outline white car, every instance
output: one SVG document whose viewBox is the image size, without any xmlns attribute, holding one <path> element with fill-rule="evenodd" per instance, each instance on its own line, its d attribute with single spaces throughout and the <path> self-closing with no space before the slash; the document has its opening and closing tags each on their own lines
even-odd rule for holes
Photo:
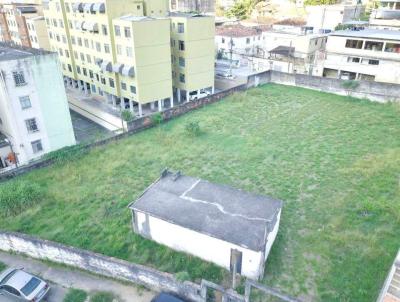
<svg viewBox="0 0 400 302">
<path fill-rule="evenodd" d="M 201 90 L 200 89 L 199 94 L 196 90 L 189 93 L 189 100 L 191 101 L 206 97 L 212 93 L 210 92 L 205 90 Z"/>
<path fill-rule="evenodd" d="M 0 295 L 8 296 L 9 297 L 16 301 L 24 301 L 37 302 L 42 301 L 45 296 L 46 296 L 50 289 L 49 284 L 37 277 L 30 274 L 26 272 L 21 269 L 12 269 L 7 269 L 4 273 L 0 275 Z M 0 296 L 0 301 L 2 300 Z"/>
</svg>

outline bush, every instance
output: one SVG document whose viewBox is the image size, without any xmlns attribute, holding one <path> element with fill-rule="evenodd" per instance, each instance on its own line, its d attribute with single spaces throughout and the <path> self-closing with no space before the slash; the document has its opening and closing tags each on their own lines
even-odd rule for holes
<svg viewBox="0 0 400 302">
<path fill-rule="evenodd" d="M 81 145 L 78 144 L 73 146 L 65 147 L 56 151 L 51 152 L 46 155 L 45 158 L 54 160 L 57 163 L 65 163 L 70 161 L 74 161 L 78 159 L 89 152 L 89 150 Z"/>
<path fill-rule="evenodd" d="M 63 302 L 82 302 L 86 301 L 87 297 L 87 293 L 85 291 L 77 289 L 70 289 L 64 299 Z"/>
<path fill-rule="evenodd" d="M 121 117 L 124 121 L 129 122 L 133 120 L 134 118 L 134 117 L 131 111 L 129 110 L 123 110 L 121 113 Z"/>
<path fill-rule="evenodd" d="M 198 136 L 200 133 L 201 132 L 199 122 L 197 121 L 191 121 L 185 125 L 185 130 L 188 135 L 193 136 Z"/>
<path fill-rule="evenodd" d="M 156 113 L 151 116 L 151 120 L 154 125 L 160 125 L 162 123 L 163 119 L 162 113 L 158 112 Z"/>
<path fill-rule="evenodd" d="M 352 94 L 351 93 L 351 91 L 353 91 L 361 84 L 357 81 L 353 80 L 347 80 L 342 83 L 342 87 L 346 90 L 348 95 Z"/>
<path fill-rule="evenodd" d="M 93 294 L 90 299 L 90 302 L 112 302 L 116 300 L 116 298 L 114 294 L 109 292 L 98 292 L 94 294 Z"/>
<path fill-rule="evenodd" d="M 181 282 L 187 281 L 190 280 L 190 276 L 188 272 L 184 271 L 180 272 L 179 272 L 175 274 L 176 279 Z"/>
<path fill-rule="evenodd" d="M 4 263 L 0 262 L 0 273 L 4 270 L 6 269 L 6 265 Z"/>
<path fill-rule="evenodd" d="M 0 217 L 14 216 L 19 214 L 25 209 L 31 207 L 39 202 L 43 196 L 43 191 L 41 187 L 37 184 L 24 181 L 11 181 L 0 185 Z"/>
</svg>

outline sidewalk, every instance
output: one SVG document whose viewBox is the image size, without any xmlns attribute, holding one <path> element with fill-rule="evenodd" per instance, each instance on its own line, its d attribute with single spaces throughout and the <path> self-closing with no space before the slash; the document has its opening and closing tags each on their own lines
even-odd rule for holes
<svg viewBox="0 0 400 302">
<path fill-rule="evenodd" d="M 48 302 L 61 302 L 68 288 L 72 288 L 81 289 L 89 293 L 95 291 L 109 291 L 114 293 L 120 297 L 122 301 L 129 302 L 133 301 L 138 302 L 150 302 L 155 293 L 142 288 L 139 288 L 134 285 L 130 285 L 112 280 L 103 278 L 78 270 L 74 270 L 69 268 L 56 265 L 50 266 L 44 262 L 28 258 L 18 255 L 10 254 L 0 251 L 0 261 L 7 265 L 8 267 L 23 268 L 28 272 L 39 276 L 57 285 L 53 286 L 54 291 L 49 297 Z"/>
</svg>

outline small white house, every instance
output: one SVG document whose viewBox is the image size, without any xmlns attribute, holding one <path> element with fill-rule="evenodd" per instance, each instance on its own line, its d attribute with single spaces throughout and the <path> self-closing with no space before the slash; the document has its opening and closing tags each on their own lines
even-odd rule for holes
<svg viewBox="0 0 400 302">
<path fill-rule="evenodd" d="M 159 179 L 150 186 L 135 202 L 131 203 L 129 207 L 132 211 L 132 222 L 134 232 L 176 250 L 188 253 L 255 280 L 263 277 L 265 262 L 278 232 L 282 205 L 281 201 L 267 197 L 248 193 L 227 186 L 215 184 L 196 178 L 181 175 L 179 172 L 175 174 L 165 170 Z"/>
</svg>

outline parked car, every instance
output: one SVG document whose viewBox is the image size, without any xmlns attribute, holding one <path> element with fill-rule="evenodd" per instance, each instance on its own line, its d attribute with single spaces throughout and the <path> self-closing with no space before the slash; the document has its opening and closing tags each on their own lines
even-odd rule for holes
<svg viewBox="0 0 400 302">
<path fill-rule="evenodd" d="M 24 301 L 37 302 L 42 301 L 49 291 L 50 289 L 50 285 L 43 280 L 20 269 L 10 268 L 12 269 L 7 269 L 4 273 L 0 275 L 0 295 L 4 295 L 13 298 L 17 301 Z"/>
<path fill-rule="evenodd" d="M 183 300 L 172 295 L 166 293 L 162 293 L 160 294 L 151 300 L 151 302 L 187 302 Z"/>
<path fill-rule="evenodd" d="M 193 91 L 189 93 L 189 99 L 190 101 L 195 100 L 206 97 L 212 93 L 203 89 L 198 92 L 200 93 L 197 93 L 197 90 Z"/>
<path fill-rule="evenodd" d="M 216 76 L 221 78 L 230 79 L 232 80 L 235 79 L 235 76 L 229 73 L 229 71 L 216 71 Z"/>
</svg>

